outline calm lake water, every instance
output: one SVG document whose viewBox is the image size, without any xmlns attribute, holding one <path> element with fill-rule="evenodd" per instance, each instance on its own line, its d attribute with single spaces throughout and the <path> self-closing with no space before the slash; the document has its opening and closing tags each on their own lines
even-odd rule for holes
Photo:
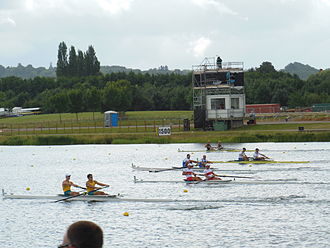
<svg viewBox="0 0 330 248">
<path fill-rule="evenodd" d="M 90 220 L 99 224 L 105 232 L 105 247 L 272 247 L 330 247 L 330 143 L 247 143 L 243 144 L 224 144 L 228 147 L 253 149 L 258 147 L 262 153 L 276 160 L 297 161 L 312 161 L 306 164 L 257 164 L 253 165 L 217 164 L 213 166 L 225 170 L 220 174 L 234 175 L 255 176 L 261 179 L 288 179 L 295 180 L 296 184 L 283 183 L 270 185 L 248 184 L 250 185 L 232 184 L 216 186 L 199 184 L 193 185 L 162 183 L 133 183 L 133 176 L 146 180 L 182 180 L 181 171 L 171 171 L 156 173 L 132 170 L 131 165 L 151 167 L 163 167 L 180 166 L 186 154 L 176 150 L 203 150 L 203 144 L 127 145 L 28 146 L 0 146 L 0 187 L 8 193 L 34 195 L 53 195 L 61 193 L 61 184 L 66 173 L 72 174 L 71 179 L 74 183 L 85 185 L 87 173 L 93 173 L 95 180 L 110 184 L 109 193 L 119 193 L 128 198 L 165 198 L 187 200 L 186 202 L 151 203 L 131 202 L 100 202 L 96 203 L 80 202 L 55 202 L 50 200 L 0 200 L 0 243 L 2 248 L 17 247 L 29 248 L 36 247 L 57 247 L 68 225 L 78 220 Z M 206 153 L 209 160 L 228 160 L 237 159 L 238 153 L 228 152 Z M 251 170 L 251 174 L 240 174 L 226 170 Z M 204 152 L 191 153 L 193 159 L 201 158 Z M 123 216 L 123 212 L 129 212 L 129 217 Z"/>
</svg>

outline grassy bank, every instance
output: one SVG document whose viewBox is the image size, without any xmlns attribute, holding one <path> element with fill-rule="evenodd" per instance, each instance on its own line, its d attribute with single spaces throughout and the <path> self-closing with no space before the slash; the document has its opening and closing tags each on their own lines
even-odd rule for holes
<svg viewBox="0 0 330 248">
<path fill-rule="evenodd" d="M 264 132 L 250 132 L 228 131 L 212 131 L 208 132 L 200 131 L 193 131 L 189 132 L 181 132 L 175 133 L 170 136 L 162 136 L 160 137 L 154 134 L 148 133 L 107 134 L 93 134 L 71 135 L 51 135 L 29 136 L 25 135 L 19 136 L 0 136 L 0 145 L 62 145 L 85 144 L 147 144 L 154 143 L 158 144 L 175 143 L 204 143 L 209 142 L 216 143 L 219 139 L 224 143 L 241 143 L 264 142 L 330 142 L 330 131 L 316 132 L 305 131 L 301 132 L 294 131 L 280 132 L 282 131 Z"/>
<path fill-rule="evenodd" d="M 220 139 L 223 143 L 268 142 L 330 142 L 330 126 L 329 122 L 308 123 L 297 123 L 280 121 L 275 124 L 263 124 L 257 120 L 258 125 L 246 125 L 240 128 L 228 131 L 202 131 L 191 129 L 191 131 L 183 131 L 183 119 L 192 119 L 192 111 L 137 111 L 135 112 L 127 112 L 121 115 L 120 125 L 116 128 L 104 128 L 103 123 L 103 115 L 99 113 L 78 113 L 78 120 L 76 114 L 61 114 L 61 122 L 59 122 L 59 114 L 28 116 L 0 119 L 0 145 L 60 145 L 83 144 L 137 144 L 156 143 L 160 144 L 165 143 L 202 143 L 211 142 L 215 143 Z M 172 136 L 159 136 L 155 133 L 159 126 L 165 126 L 172 126 Z M 305 131 L 298 131 L 299 127 L 304 127 Z M 318 117 L 314 113 L 314 117 Z"/>
</svg>

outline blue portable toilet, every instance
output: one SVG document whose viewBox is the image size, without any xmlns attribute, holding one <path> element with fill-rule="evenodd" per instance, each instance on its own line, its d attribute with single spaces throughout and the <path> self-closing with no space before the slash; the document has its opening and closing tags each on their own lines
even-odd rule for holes
<svg viewBox="0 0 330 248">
<path fill-rule="evenodd" d="M 104 126 L 107 127 L 117 127 L 118 125 L 118 112 L 112 111 L 108 111 L 104 112 Z"/>
</svg>

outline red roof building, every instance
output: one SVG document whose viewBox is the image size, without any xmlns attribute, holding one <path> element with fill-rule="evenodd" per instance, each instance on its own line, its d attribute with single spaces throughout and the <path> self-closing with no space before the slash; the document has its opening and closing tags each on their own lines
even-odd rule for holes
<svg viewBox="0 0 330 248">
<path fill-rule="evenodd" d="M 252 113 L 276 113 L 281 112 L 280 109 L 280 104 L 254 104 L 248 105 L 247 103 L 246 108 L 246 112 L 247 114 Z"/>
</svg>

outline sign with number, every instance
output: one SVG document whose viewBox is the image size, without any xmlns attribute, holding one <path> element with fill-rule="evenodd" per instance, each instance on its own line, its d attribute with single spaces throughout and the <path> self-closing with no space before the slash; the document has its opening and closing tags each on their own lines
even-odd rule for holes
<svg viewBox="0 0 330 248">
<path fill-rule="evenodd" d="M 167 135 L 171 135 L 171 127 L 159 127 L 158 130 L 158 135 L 161 136 Z"/>
</svg>

